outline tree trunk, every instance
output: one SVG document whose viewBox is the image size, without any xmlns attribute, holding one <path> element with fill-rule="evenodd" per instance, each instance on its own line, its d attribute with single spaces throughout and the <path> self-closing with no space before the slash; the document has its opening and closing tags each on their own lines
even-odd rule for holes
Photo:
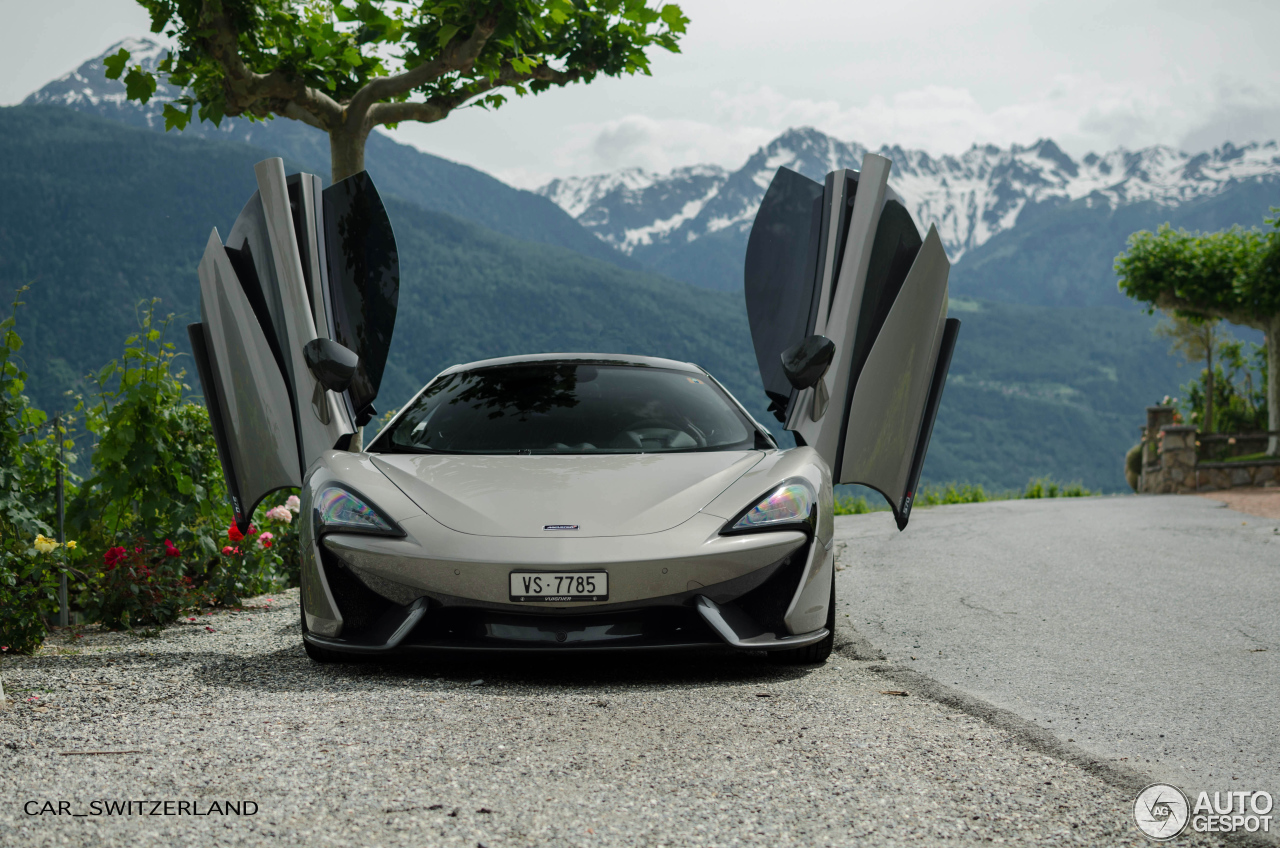
<svg viewBox="0 0 1280 848">
<path fill-rule="evenodd" d="M 361 125 L 354 128 L 345 127 L 329 130 L 330 141 L 332 182 L 336 183 L 364 170 L 364 149 L 369 131 Z"/>
<path fill-rule="evenodd" d="M 1265 343 L 1267 352 L 1267 363 L 1268 367 L 1267 384 L 1268 430 L 1274 431 L 1280 428 L 1280 315 L 1272 319 L 1266 331 Z M 1272 436 L 1268 440 L 1267 455 L 1272 456 L 1280 455 L 1280 437 Z"/>
</svg>

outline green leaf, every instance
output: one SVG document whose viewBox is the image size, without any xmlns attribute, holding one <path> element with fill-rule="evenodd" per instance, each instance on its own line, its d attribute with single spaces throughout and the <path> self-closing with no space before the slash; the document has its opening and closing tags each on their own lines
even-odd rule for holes
<svg viewBox="0 0 1280 848">
<path fill-rule="evenodd" d="M 180 494 L 187 495 L 192 493 L 194 489 L 194 483 L 191 477 L 184 474 L 176 474 L 174 480 Z"/>
<path fill-rule="evenodd" d="M 11 351 L 15 352 L 21 349 L 23 344 L 22 340 L 16 331 L 11 329 L 6 332 L 5 341 L 7 348 Z"/>
<path fill-rule="evenodd" d="M 182 110 L 177 108 L 171 104 L 165 103 L 163 109 L 163 116 L 165 120 L 165 130 L 175 129 L 180 131 L 185 129 L 191 119 L 190 107 L 186 110 Z"/>
<path fill-rule="evenodd" d="M 153 73 L 144 70 L 138 66 L 131 67 L 125 77 L 126 95 L 129 100 L 134 100 L 146 104 L 157 89 L 157 82 Z"/>
<path fill-rule="evenodd" d="M 441 27 L 437 37 L 438 46 L 442 48 L 446 46 L 456 34 L 460 28 L 456 25 L 449 24 Z"/>
<path fill-rule="evenodd" d="M 130 58 L 130 52 L 122 47 L 119 51 L 111 56 L 104 59 L 105 75 L 108 79 L 118 80 L 123 72 L 127 63 Z"/>
</svg>

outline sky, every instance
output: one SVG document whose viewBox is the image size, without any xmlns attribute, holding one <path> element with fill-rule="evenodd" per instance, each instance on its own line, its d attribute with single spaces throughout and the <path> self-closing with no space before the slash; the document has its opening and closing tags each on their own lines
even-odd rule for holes
<svg viewBox="0 0 1280 848">
<path fill-rule="evenodd" d="M 1027 144 L 1050 137 L 1071 155 L 1164 144 L 1195 152 L 1229 141 L 1237 144 L 1280 138 L 1280 3 L 1247 0 L 1019 2 L 932 0 L 889 4 L 838 0 L 683 0 L 691 24 L 680 54 L 654 53 L 651 77 L 607 79 L 514 101 L 496 111 L 459 110 L 438 124 L 404 124 L 393 136 L 423 150 L 480 168 L 514 185 L 533 188 L 553 178 L 637 167 L 660 172 L 704 162 L 736 169 L 757 149 L 791 126 L 813 126 L 842 140 L 924 149 L 932 154 L 959 153 L 974 144 Z M 149 18 L 133 0 L 0 0 L 0 104 L 12 104 L 125 36 L 146 36 Z"/>
</svg>

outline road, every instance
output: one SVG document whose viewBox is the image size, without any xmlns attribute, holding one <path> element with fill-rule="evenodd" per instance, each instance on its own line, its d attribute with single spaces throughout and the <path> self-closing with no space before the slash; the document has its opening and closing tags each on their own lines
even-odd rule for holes
<svg viewBox="0 0 1280 848">
<path fill-rule="evenodd" d="M 838 584 L 843 616 L 889 660 L 1024 718 L 1108 762 L 1123 763 L 1189 790 L 1265 790 L 1280 798 L 1280 521 L 1246 515 L 1199 496 L 1124 497 L 1071 500 L 1007 501 L 916 510 L 906 531 L 899 534 L 887 513 L 837 518 L 837 539 L 843 546 Z"/>
</svg>

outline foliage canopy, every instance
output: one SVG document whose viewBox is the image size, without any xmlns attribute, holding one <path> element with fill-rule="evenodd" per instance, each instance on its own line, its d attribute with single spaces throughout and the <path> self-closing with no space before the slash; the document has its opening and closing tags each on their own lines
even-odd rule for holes
<svg viewBox="0 0 1280 848">
<path fill-rule="evenodd" d="M 218 123 L 225 115 L 267 119 L 278 116 L 299 120 L 330 133 L 335 181 L 362 169 L 364 139 L 373 127 L 406 121 L 435 122 L 466 105 L 495 109 L 507 101 L 506 93 L 533 95 L 575 82 L 590 82 L 600 74 L 615 77 L 650 73 L 648 47 L 677 52 L 688 21 L 677 4 L 650 8 L 644 0 L 137 0 L 151 15 L 152 32 L 168 34 L 179 45 L 161 64 L 158 71 L 187 93 L 175 103 L 164 105 L 166 128 L 183 129 L 193 117 Z M 145 103 L 156 90 L 156 75 L 138 65 L 129 66 L 130 53 L 124 49 L 107 61 L 108 77 L 125 81 L 128 97 Z"/>
</svg>

